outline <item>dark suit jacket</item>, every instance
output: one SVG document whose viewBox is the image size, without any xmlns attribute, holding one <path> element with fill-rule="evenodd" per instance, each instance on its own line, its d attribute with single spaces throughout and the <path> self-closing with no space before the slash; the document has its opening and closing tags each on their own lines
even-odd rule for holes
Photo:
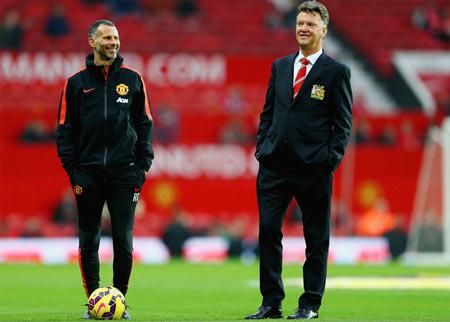
<svg viewBox="0 0 450 322">
<path fill-rule="evenodd" d="M 324 53 L 319 57 L 308 74 L 295 100 L 293 100 L 293 65 L 298 53 L 283 57 L 273 62 L 269 84 L 257 134 L 256 158 L 262 163 L 276 164 L 278 158 L 283 146 L 287 144 L 295 154 L 299 160 L 307 164 L 328 164 L 331 170 L 335 170 L 343 157 L 345 149 L 350 137 L 352 120 L 352 94 L 350 82 L 350 69 L 346 66 L 337 62 Z"/>
</svg>

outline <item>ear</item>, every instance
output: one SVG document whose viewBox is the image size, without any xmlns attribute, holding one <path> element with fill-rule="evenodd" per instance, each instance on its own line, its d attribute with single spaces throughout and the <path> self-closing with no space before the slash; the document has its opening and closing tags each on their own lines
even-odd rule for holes
<svg viewBox="0 0 450 322">
<path fill-rule="evenodd" d="M 326 38 L 325 37 L 327 34 L 328 28 L 327 27 L 323 27 L 323 34 L 322 38 Z"/>
<path fill-rule="evenodd" d="M 89 37 L 88 40 L 89 45 L 93 48 L 95 48 L 95 39 L 93 37 Z"/>
</svg>

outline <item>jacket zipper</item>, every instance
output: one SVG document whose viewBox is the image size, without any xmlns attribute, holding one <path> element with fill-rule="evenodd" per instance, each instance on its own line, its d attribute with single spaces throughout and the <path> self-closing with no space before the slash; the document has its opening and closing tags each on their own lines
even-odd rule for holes
<svg viewBox="0 0 450 322">
<path fill-rule="evenodd" d="M 107 86 L 105 83 L 104 100 L 104 112 L 105 130 L 105 138 L 107 138 L 108 133 L 107 132 Z M 106 140 L 105 141 L 104 158 L 103 162 L 105 167 L 106 167 L 107 161 L 107 157 L 108 149 Z"/>
</svg>

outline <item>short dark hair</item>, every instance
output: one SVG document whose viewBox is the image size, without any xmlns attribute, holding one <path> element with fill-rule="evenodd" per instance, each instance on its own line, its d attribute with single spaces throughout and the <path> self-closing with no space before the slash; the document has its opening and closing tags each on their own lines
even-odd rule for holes
<svg viewBox="0 0 450 322">
<path fill-rule="evenodd" d="M 108 20 L 98 20 L 91 24 L 91 25 L 88 30 L 88 37 L 94 37 L 99 26 L 102 25 L 106 25 L 110 26 L 115 27 L 114 23 L 112 21 Z"/>
<path fill-rule="evenodd" d="M 297 11 L 297 15 L 301 13 L 302 12 L 306 12 L 311 13 L 315 12 L 319 14 L 325 26 L 327 26 L 329 22 L 329 14 L 327 8 L 321 3 L 317 1 L 313 0 L 309 1 L 306 1 L 300 4 L 298 7 Z"/>
</svg>

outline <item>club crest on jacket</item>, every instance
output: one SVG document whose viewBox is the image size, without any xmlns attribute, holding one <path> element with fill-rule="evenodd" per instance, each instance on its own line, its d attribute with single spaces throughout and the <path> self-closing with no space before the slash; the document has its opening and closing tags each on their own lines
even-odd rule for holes
<svg viewBox="0 0 450 322">
<path fill-rule="evenodd" d="M 317 99 L 319 100 L 323 100 L 325 95 L 325 90 L 323 85 L 313 85 L 311 93 L 311 98 Z"/>
<path fill-rule="evenodd" d="M 128 86 L 122 83 L 116 86 L 116 90 L 119 95 L 123 96 L 127 95 L 127 94 L 129 90 Z"/>
<path fill-rule="evenodd" d="M 83 192 L 83 188 L 81 186 L 77 185 L 76 184 L 73 188 L 74 193 L 77 195 L 81 195 Z"/>
</svg>

